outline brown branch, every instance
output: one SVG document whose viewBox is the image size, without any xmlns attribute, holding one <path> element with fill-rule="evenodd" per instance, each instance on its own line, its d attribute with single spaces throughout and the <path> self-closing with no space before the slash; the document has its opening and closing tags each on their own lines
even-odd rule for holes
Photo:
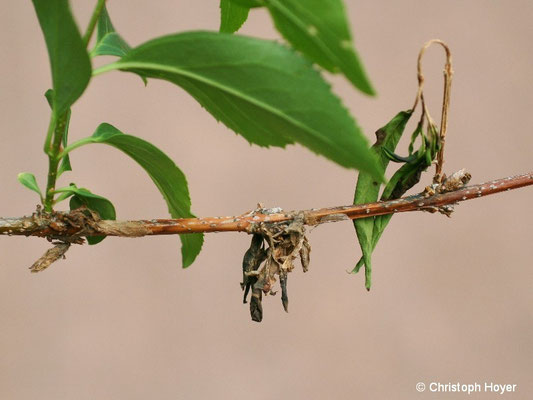
<svg viewBox="0 0 533 400">
<path fill-rule="evenodd" d="M 423 193 L 394 200 L 356 205 L 286 212 L 278 208 L 270 209 L 259 208 L 239 216 L 233 216 L 175 219 L 160 219 L 129 221 L 100 220 L 92 214 L 79 210 L 68 212 L 43 213 L 38 211 L 31 216 L 12 218 L 0 218 L 0 235 L 19 235 L 45 237 L 70 242 L 78 242 L 80 237 L 104 235 L 126 237 L 137 237 L 151 235 L 185 234 L 189 233 L 237 231 L 251 233 L 257 230 L 261 223 L 278 223 L 291 221 L 298 217 L 307 225 L 316 225 L 324 223 L 411 211 L 442 211 L 459 202 L 526 186 L 533 185 L 533 172 L 495 180 L 480 184 L 467 186 L 451 192 L 429 196 Z"/>
</svg>

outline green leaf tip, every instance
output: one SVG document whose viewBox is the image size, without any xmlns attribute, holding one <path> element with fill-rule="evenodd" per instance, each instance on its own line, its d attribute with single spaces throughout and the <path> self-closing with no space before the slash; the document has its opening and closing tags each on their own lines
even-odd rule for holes
<svg viewBox="0 0 533 400">
<path fill-rule="evenodd" d="M 400 198 L 419 181 L 422 173 L 430 166 L 437 155 L 441 145 L 439 132 L 436 126 L 429 120 L 426 135 L 422 131 L 423 119 L 418 124 L 411 137 L 410 152 L 411 156 L 407 157 L 405 162 L 393 175 L 383 190 L 380 200 L 385 201 Z M 391 219 L 394 214 L 387 214 L 358 221 L 372 221 L 372 225 L 368 222 L 364 224 L 354 222 L 363 254 L 361 258 L 352 272 L 356 273 L 365 264 L 365 286 L 370 289 L 371 281 L 371 274 L 367 267 L 367 262 Z M 413 113 L 409 111 L 409 115 L 400 113 L 388 124 L 381 130 L 393 132 L 393 137 L 402 133 L 408 118 Z M 382 162 L 388 164 L 397 144 L 394 139 L 394 143 L 389 143 L 387 150 L 382 152 Z M 421 145 L 416 152 L 412 154 L 412 143 L 418 136 L 422 136 Z M 366 230 L 360 235 L 363 226 Z M 385 144 L 389 136 L 385 135 Z M 383 143 L 380 150 L 385 150 Z"/>
<path fill-rule="evenodd" d="M 95 46 L 90 53 L 91 57 L 106 55 L 122 57 L 132 49 L 129 45 L 115 29 L 111 21 L 109 14 L 105 5 L 104 6 L 100 14 L 97 25 L 97 38 Z"/>
<path fill-rule="evenodd" d="M 376 132 L 376 143 L 372 146 L 372 150 L 378 159 L 381 168 L 386 169 L 390 161 L 389 152 L 394 151 L 399 141 L 412 114 L 412 110 L 402 111 L 395 115 L 390 122 Z M 363 254 L 361 258 L 351 272 L 356 274 L 362 266 L 365 266 L 365 287 L 370 291 L 371 283 L 371 256 L 379 237 L 375 239 L 378 229 L 376 227 L 376 217 L 369 217 L 371 218 L 357 219 L 353 221 L 359 243 Z M 374 202 L 378 200 L 381 184 L 370 175 L 364 172 L 360 172 L 358 178 L 354 198 L 354 204 L 361 204 Z"/>
<path fill-rule="evenodd" d="M 180 235 L 180 237 L 182 244 L 181 252 L 182 256 L 182 268 L 186 269 L 195 261 L 197 257 L 200 253 L 204 242 L 204 235 L 199 233 L 195 233 L 193 234 L 186 234 Z"/>
<path fill-rule="evenodd" d="M 82 140 L 84 144 L 101 143 L 109 145 L 123 152 L 139 164 L 146 172 L 159 190 L 167 204 L 170 215 L 174 218 L 194 218 L 190 210 L 191 205 L 186 177 L 183 173 L 169 157 L 155 146 L 141 138 L 123 133 L 112 125 L 103 123 L 98 126 L 93 135 Z M 181 234 L 180 238 L 182 242 L 182 259 L 184 268 L 190 266 L 201 251 L 203 240 L 203 234 Z"/>
<path fill-rule="evenodd" d="M 347 17 L 342 0 L 270 0 L 265 2 L 274 22 L 276 28 L 293 47 L 304 54 L 311 60 L 332 73 L 342 72 L 347 79 L 358 89 L 368 95 L 375 95 L 375 91 L 368 78 L 359 56 L 354 47 Z"/>
</svg>

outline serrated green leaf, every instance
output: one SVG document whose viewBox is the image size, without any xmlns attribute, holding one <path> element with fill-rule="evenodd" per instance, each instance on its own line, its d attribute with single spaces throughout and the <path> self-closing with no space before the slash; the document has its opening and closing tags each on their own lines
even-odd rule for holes
<svg viewBox="0 0 533 400">
<path fill-rule="evenodd" d="M 108 55 L 121 57 L 125 55 L 131 48 L 128 44 L 116 31 L 111 21 L 106 7 L 104 6 L 100 14 L 97 25 L 97 39 L 95 47 L 91 52 L 92 57 L 104 55 Z"/>
<path fill-rule="evenodd" d="M 53 88 L 52 97 L 52 107 L 56 115 L 62 114 L 79 98 L 87 86 L 91 76 L 91 67 L 90 60 L 80 34 L 72 16 L 67 0 L 32 0 L 36 11 L 39 22 L 45 38 L 51 66 Z"/>
<path fill-rule="evenodd" d="M 297 142 L 345 167 L 367 171 L 377 179 L 383 179 L 383 172 L 360 129 L 336 96 L 332 94 L 329 86 L 307 60 L 283 46 L 275 42 L 235 35 L 220 34 L 212 32 L 188 32 L 155 39 L 133 49 L 118 62 L 103 67 L 99 72 L 116 69 L 138 73 L 155 78 L 167 80 L 182 87 L 201 103 L 216 118 L 251 142 L 263 146 L 281 146 Z"/>
<path fill-rule="evenodd" d="M 23 172 L 18 174 L 17 178 L 20 183 L 29 189 L 39 194 L 39 195 L 42 199 L 42 194 L 36 180 L 35 176 L 32 174 L 27 172 Z"/>
<path fill-rule="evenodd" d="M 342 0 L 270 0 L 265 2 L 277 29 L 292 46 L 303 53 L 314 62 L 333 73 L 342 72 L 355 87 L 367 94 L 374 96 L 375 92 L 368 78 L 361 61 L 354 47 L 345 10 Z"/>
<path fill-rule="evenodd" d="M 239 30 L 248 17 L 249 12 L 250 8 L 240 5 L 229 0 L 220 0 L 221 20 L 219 31 L 227 33 L 233 33 Z"/>
<path fill-rule="evenodd" d="M 153 145 L 137 137 L 125 134 L 109 124 L 104 123 L 99 126 L 91 137 L 82 139 L 83 144 L 92 143 L 103 143 L 117 148 L 132 158 L 146 171 L 165 199 L 170 213 L 173 218 L 191 218 L 195 216 L 190 212 L 190 200 L 187 182 L 183 173 L 167 155 Z M 201 250 L 204 235 L 196 233 L 180 235 L 182 243 L 182 252 L 183 268 L 189 267 L 196 258 Z"/>
<path fill-rule="evenodd" d="M 376 132 L 377 141 L 371 148 L 376 154 L 381 167 L 385 170 L 390 161 L 387 155 L 387 150 L 395 149 L 412 114 L 412 110 L 399 112 L 388 124 L 387 124 Z M 354 226 L 363 255 L 361 259 L 352 272 L 357 272 L 364 263 L 365 266 L 365 284 L 368 290 L 371 285 L 371 257 L 374 246 L 373 241 L 374 218 L 357 219 L 353 221 Z M 354 199 L 354 204 L 363 204 L 377 201 L 381 184 L 370 175 L 364 172 L 360 172 L 358 177 Z"/>
<path fill-rule="evenodd" d="M 79 208 L 85 206 L 89 209 L 98 213 L 101 219 L 110 220 L 116 220 L 116 211 L 111 201 L 101 196 L 95 194 L 84 188 L 78 188 L 72 184 L 67 188 L 61 191 L 67 195 L 72 195 L 69 204 L 70 210 L 74 210 Z M 91 237 L 86 237 L 87 241 L 90 245 L 94 245 L 104 240 L 106 236 L 93 236 Z"/>
</svg>

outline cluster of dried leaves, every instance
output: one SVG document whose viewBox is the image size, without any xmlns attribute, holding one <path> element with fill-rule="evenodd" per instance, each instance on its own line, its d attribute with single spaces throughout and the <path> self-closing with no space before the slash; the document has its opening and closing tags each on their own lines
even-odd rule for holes
<svg viewBox="0 0 533 400">
<path fill-rule="evenodd" d="M 277 280 L 276 275 L 280 278 L 281 298 L 284 309 L 288 313 L 288 301 L 287 287 L 288 273 L 294 269 L 294 260 L 299 256 L 304 272 L 307 272 L 310 260 L 311 248 L 305 233 L 303 216 L 296 216 L 290 223 L 260 223 L 253 227 L 253 235 L 250 247 L 246 252 L 243 259 L 243 281 L 240 286 L 244 291 L 243 303 L 247 303 L 247 295 L 251 288 L 252 292 L 250 303 L 250 313 L 253 321 L 261 322 L 263 317 L 262 300 L 262 295 L 274 295 L 278 293 L 272 289 Z"/>
</svg>

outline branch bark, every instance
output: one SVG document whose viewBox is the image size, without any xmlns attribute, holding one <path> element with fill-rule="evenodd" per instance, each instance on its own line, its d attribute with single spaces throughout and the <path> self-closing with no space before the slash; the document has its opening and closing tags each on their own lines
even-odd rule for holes
<svg viewBox="0 0 533 400">
<path fill-rule="evenodd" d="M 533 172 L 495 180 L 480 184 L 467 186 L 451 192 L 429 196 L 423 193 L 389 201 L 309 210 L 285 212 L 278 208 L 259 208 L 238 216 L 230 216 L 178 219 L 160 219 L 129 221 L 100 220 L 97 216 L 80 210 L 48 213 L 39 211 L 30 216 L 10 218 L 0 218 L 0 235 L 18 235 L 44 237 L 71 242 L 79 241 L 81 237 L 103 235 L 125 237 L 138 237 L 150 235 L 161 235 L 234 231 L 252 233 L 256 231 L 261 223 L 281 223 L 291 221 L 296 218 L 303 220 L 304 224 L 313 226 L 328 222 L 335 222 L 343 220 L 363 218 L 381 215 L 412 211 L 440 211 L 445 213 L 456 203 L 526 186 L 533 185 Z"/>
</svg>

